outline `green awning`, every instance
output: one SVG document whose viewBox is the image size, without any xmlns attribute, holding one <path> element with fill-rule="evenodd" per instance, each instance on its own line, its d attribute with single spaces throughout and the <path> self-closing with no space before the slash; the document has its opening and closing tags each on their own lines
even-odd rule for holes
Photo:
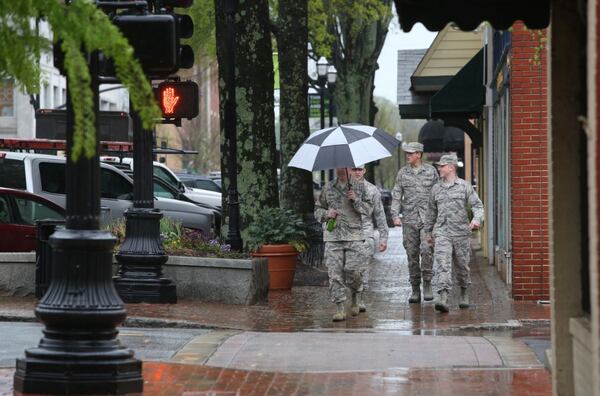
<svg viewBox="0 0 600 396">
<path fill-rule="evenodd" d="M 429 31 L 441 31 L 448 23 L 453 22 L 464 31 L 470 31 L 476 29 L 482 22 L 487 21 L 496 29 L 505 30 L 512 26 L 515 21 L 520 20 L 524 22 L 529 29 L 540 29 L 545 28 L 549 25 L 550 17 L 550 0 L 394 0 L 401 28 L 406 32 L 410 31 L 415 23 L 421 22 Z"/>
<path fill-rule="evenodd" d="M 476 118 L 481 114 L 485 100 L 485 87 L 483 81 L 483 48 L 439 91 L 430 99 L 430 118 L 434 119 L 438 118 L 453 117 Z"/>
</svg>

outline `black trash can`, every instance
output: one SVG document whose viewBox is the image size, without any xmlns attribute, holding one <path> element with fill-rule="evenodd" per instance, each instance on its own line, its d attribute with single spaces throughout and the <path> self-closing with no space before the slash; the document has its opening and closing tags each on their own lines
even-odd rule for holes
<svg viewBox="0 0 600 396">
<path fill-rule="evenodd" d="M 64 226 L 65 222 L 64 220 L 38 220 L 36 223 L 37 230 L 36 237 L 36 261 L 35 284 L 35 295 L 37 299 L 41 299 L 49 287 L 52 275 L 52 247 L 48 242 L 50 237 L 54 232 L 57 227 Z"/>
</svg>

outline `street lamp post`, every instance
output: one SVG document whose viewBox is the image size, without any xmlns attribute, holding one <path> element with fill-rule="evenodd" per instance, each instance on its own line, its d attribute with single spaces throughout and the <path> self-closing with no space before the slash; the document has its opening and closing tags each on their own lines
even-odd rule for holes
<svg viewBox="0 0 600 396">
<path fill-rule="evenodd" d="M 337 79 L 337 71 L 334 65 L 330 65 L 327 70 L 327 87 L 329 103 L 328 109 L 329 115 L 329 127 L 333 127 L 333 94 L 335 86 Z M 333 181 L 334 175 L 334 170 L 330 168 L 329 175 L 329 179 Z"/>
<path fill-rule="evenodd" d="M 395 137 L 400 143 L 398 146 L 398 169 L 402 168 L 401 167 L 402 161 L 402 152 L 401 154 L 402 146 L 403 136 L 401 132 L 397 132 Z"/>
<path fill-rule="evenodd" d="M 227 242 L 233 251 L 241 251 L 243 243 L 241 236 L 239 224 L 240 211 L 239 210 L 239 201 L 237 187 L 237 142 L 236 119 L 235 52 L 235 15 L 237 11 L 237 0 L 228 0 L 224 2 L 226 18 L 226 54 L 227 60 L 226 65 L 227 71 L 225 76 L 226 80 L 227 94 L 225 106 L 225 131 L 229 144 L 228 173 L 229 178 L 228 197 L 228 212 L 229 220 L 228 225 Z"/>
<path fill-rule="evenodd" d="M 126 319 L 126 312 L 112 282 L 112 250 L 116 240 L 111 233 L 100 229 L 100 168 L 96 138 L 96 154 L 91 158 L 81 157 L 75 162 L 72 155 L 73 139 L 73 100 L 79 100 L 68 93 L 67 102 L 66 222 L 66 228 L 57 230 L 50 238 L 49 242 L 52 247 L 52 277 L 50 286 L 35 309 L 36 316 L 44 325 L 43 336 L 37 347 L 25 350 L 25 358 L 17 359 L 14 380 L 14 389 L 21 393 L 70 394 L 138 393 L 143 391 L 142 362 L 134 358 L 133 351 L 124 347 L 117 338 L 118 331 L 116 327 Z M 99 116 L 99 81 L 98 52 L 93 52 L 89 56 L 97 131 Z"/>
<path fill-rule="evenodd" d="M 327 59 L 322 55 L 317 62 L 317 84 L 319 88 L 320 108 L 320 129 L 324 129 L 325 127 L 324 97 L 324 93 L 325 87 L 327 80 L 327 73 L 328 63 Z M 325 172 L 323 169 L 321 172 L 321 183 L 323 184 L 325 181 Z"/>
</svg>

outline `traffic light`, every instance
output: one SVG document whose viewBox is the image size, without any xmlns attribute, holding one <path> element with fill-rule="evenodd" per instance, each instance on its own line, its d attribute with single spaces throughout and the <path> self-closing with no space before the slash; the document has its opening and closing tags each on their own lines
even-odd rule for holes
<svg viewBox="0 0 600 396">
<path fill-rule="evenodd" d="M 113 22 L 127 39 L 134 50 L 135 56 L 148 76 L 165 77 L 176 72 L 178 68 L 178 61 L 176 40 L 177 34 L 177 25 L 175 16 L 170 14 L 121 14 L 113 17 Z M 102 75 L 114 76 L 114 67 L 112 60 L 104 63 Z"/>
<path fill-rule="evenodd" d="M 179 43 L 181 39 L 187 39 L 192 37 L 194 28 L 193 19 L 188 15 L 174 13 L 174 8 L 190 8 L 193 4 L 193 0 L 162 0 L 161 5 L 170 13 L 175 16 L 176 20 L 177 32 L 176 44 L 177 48 L 177 60 L 179 68 L 189 68 L 193 67 L 194 61 L 194 53 L 191 46 Z"/>
<path fill-rule="evenodd" d="M 155 95 L 164 118 L 175 119 L 186 118 L 190 119 L 196 117 L 199 112 L 199 94 L 198 85 L 192 81 L 166 81 L 159 84 L 155 91 Z"/>
</svg>

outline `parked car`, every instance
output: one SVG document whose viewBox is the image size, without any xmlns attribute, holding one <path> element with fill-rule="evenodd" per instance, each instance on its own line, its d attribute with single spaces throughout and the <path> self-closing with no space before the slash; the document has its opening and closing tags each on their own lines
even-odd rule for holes
<svg viewBox="0 0 600 396">
<path fill-rule="evenodd" d="M 0 252 L 28 252 L 36 249 L 36 221 L 41 220 L 64 220 L 65 216 L 65 212 L 63 208 L 40 196 L 25 191 L 7 188 L 0 188 Z"/>
<path fill-rule="evenodd" d="M 42 196 L 62 207 L 66 206 L 65 165 L 66 158 L 51 155 L 28 153 L 6 152 L 0 152 L 0 187 L 10 187 L 25 190 Z M 122 217 L 125 210 L 133 206 L 133 180 L 120 170 L 106 163 L 101 163 L 100 178 L 101 205 L 102 219 L 103 223 Z M 184 227 L 201 230 L 208 235 L 213 235 L 215 227 L 215 218 L 212 210 L 187 202 L 175 199 L 155 197 L 154 206 L 162 211 L 165 216 L 181 222 Z"/>
<path fill-rule="evenodd" d="M 175 188 L 179 190 L 194 202 L 202 204 L 208 204 L 212 206 L 217 207 L 221 210 L 222 204 L 222 197 L 220 191 L 218 192 L 206 190 L 200 190 L 191 188 L 185 185 L 170 168 L 160 162 L 154 161 L 153 164 L 153 174 L 163 179 Z M 131 170 L 133 170 L 133 158 L 128 157 L 124 158 L 114 157 L 101 157 L 101 161 L 118 166 L 126 166 Z"/>
<path fill-rule="evenodd" d="M 196 202 L 192 200 L 185 194 L 180 191 L 163 179 L 155 175 L 153 177 L 153 191 L 155 196 L 161 198 L 166 198 L 179 200 L 191 203 L 202 207 L 212 211 L 215 221 L 215 231 L 216 235 L 220 235 L 221 216 L 221 212 L 220 208 L 207 204 Z M 133 179 L 133 171 L 128 169 L 122 171 L 127 175 Z"/>
<path fill-rule="evenodd" d="M 188 174 L 176 173 L 179 179 L 187 186 L 194 189 L 206 190 L 221 193 L 221 186 L 212 179 L 208 178 L 208 177 L 195 174 Z"/>
</svg>

